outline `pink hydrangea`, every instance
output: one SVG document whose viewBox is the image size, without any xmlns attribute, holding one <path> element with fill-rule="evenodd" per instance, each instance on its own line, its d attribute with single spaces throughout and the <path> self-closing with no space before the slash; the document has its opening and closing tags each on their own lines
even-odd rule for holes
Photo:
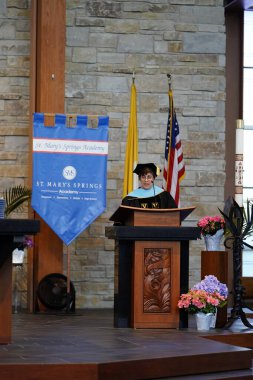
<svg viewBox="0 0 253 380">
<path fill-rule="evenodd" d="M 218 215 L 214 216 L 206 216 L 202 218 L 198 221 L 197 226 L 200 227 L 202 235 L 214 235 L 218 230 L 226 228 L 225 227 L 225 219 Z"/>
</svg>

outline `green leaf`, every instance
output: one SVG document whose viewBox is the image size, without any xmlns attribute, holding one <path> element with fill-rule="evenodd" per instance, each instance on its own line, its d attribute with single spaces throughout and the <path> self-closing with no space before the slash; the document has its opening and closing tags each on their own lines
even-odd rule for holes
<svg viewBox="0 0 253 380">
<path fill-rule="evenodd" d="M 6 204 L 5 211 L 5 217 L 8 217 L 9 214 L 14 211 L 19 209 L 25 201 L 29 201 L 31 198 L 31 193 L 32 193 L 30 189 L 24 186 L 20 185 L 18 185 L 10 188 L 4 191 L 3 196 L 5 200 Z"/>
</svg>

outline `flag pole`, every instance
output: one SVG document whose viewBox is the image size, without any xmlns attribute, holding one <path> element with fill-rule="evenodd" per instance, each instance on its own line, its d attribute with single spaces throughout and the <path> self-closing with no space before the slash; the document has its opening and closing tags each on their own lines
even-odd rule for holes
<svg viewBox="0 0 253 380">
<path fill-rule="evenodd" d="M 71 308 L 70 306 L 71 302 L 70 285 L 70 254 L 69 247 L 67 244 L 67 291 L 66 298 L 67 296 L 66 312 L 70 312 Z"/>
<path fill-rule="evenodd" d="M 122 193 L 123 198 L 129 193 L 138 187 L 138 177 L 133 171 L 138 161 L 138 140 L 137 117 L 137 94 L 135 84 L 135 70 L 133 70 L 132 75 L 132 81 L 130 99 L 130 110 L 128 128 L 128 134 L 127 139 L 125 161 L 124 172 L 123 195 Z"/>
<path fill-rule="evenodd" d="M 165 151 L 165 156 L 163 176 L 163 188 L 171 194 L 175 201 L 179 208 L 180 206 L 180 189 L 179 185 L 185 174 L 185 166 L 184 164 L 182 148 L 177 119 L 173 104 L 173 93 L 171 84 L 172 78 L 171 74 L 167 73 L 168 82 L 169 90 L 168 89 L 169 106 L 168 119 L 166 132 Z"/>
<path fill-rule="evenodd" d="M 168 80 L 169 92 L 168 90 L 169 100 L 169 109 L 172 110 L 173 108 L 173 103 L 172 86 L 172 78 L 171 74 L 168 73 L 167 76 Z M 173 117 L 171 117 L 170 120 L 170 128 L 172 128 L 173 121 Z M 171 116 L 173 116 L 172 114 Z"/>
</svg>

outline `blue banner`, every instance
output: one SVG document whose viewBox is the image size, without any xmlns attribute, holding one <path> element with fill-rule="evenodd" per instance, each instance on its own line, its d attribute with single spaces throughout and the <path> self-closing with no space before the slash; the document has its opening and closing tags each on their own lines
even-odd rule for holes
<svg viewBox="0 0 253 380">
<path fill-rule="evenodd" d="M 66 126 L 67 116 L 62 114 L 55 114 L 55 126 L 44 126 L 44 114 L 35 112 L 33 120 L 34 133 L 33 140 L 33 175 L 32 198 L 32 207 L 62 240 L 67 246 L 106 209 L 106 185 L 107 169 L 109 116 L 99 116 L 97 127 L 88 128 L 88 115 L 76 115 L 76 126 Z"/>
</svg>

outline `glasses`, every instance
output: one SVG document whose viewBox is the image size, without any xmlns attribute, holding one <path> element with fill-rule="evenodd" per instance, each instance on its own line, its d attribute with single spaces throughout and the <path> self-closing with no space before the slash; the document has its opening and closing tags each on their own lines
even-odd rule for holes
<svg viewBox="0 0 253 380">
<path fill-rule="evenodd" d="M 141 179 L 145 179 L 144 180 L 146 179 L 147 180 L 153 180 L 153 176 L 151 175 L 141 175 Z"/>
</svg>

